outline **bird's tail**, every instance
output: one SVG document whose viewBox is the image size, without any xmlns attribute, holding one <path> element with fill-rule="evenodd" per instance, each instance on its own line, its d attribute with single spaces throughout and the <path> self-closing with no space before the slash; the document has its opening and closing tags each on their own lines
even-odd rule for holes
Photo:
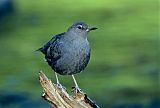
<svg viewBox="0 0 160 108">
<path fill-rule="evenodd" d="M 34 51 L 38 51 L 43 52 L 43 48 L 42 47 L 36 50 Z"/>
<path fill-rule="evenodd" d="M 44 47 L 42 47 L 40 48 L 35 51 L 39 51 L 43 53 L 44 54 L 46 54 Z"/>
</svg>

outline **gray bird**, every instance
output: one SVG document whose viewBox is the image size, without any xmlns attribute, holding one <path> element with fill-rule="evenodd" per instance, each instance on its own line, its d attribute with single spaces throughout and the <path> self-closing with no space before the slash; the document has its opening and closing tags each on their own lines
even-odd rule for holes
<svg viewBox="0 0 160 108">
<path fill-rule="evenodd" d="M 61 75 L 72 75 L 73 80 L 75 84 L 75 88 L 79 90 L 80 90 L 76 81 L 74 77 L 74 74 L 79 73 L 83 70 L 84 70 L 88 63 L 90 59 L 90 47 L 89 43 L 87 39 L 87 35 L 90 31 L 98 29 L 96 27 L 90 28 L 89 28 L 87 24 L 83 22 L 75 22 L 71 27 L 70 26 L 66 32 L 59 34 L 55 36 L 48 42 L 42 47 L 37 50 L 40 51 L 45 55 L 45 58 L 49 65 L 55 72 L 57 83 L 59 85 L 60 85 L 57 74 L 58 73 Z"/>
</svg>

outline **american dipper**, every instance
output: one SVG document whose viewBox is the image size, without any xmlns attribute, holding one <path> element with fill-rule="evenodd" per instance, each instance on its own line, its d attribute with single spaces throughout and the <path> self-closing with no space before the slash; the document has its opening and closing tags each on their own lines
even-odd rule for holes
<svg viewBox="0 0 160 108">
<path fill-rule="evenodd" d="M 58 84 L 60 85 L 57 74 L 58 73 L 61 75 L 72 75 L 73 80 L 75 84 L 75 88 L 79 90 L 80 90 L 76 81 L 74 77 L 74 74 L 79 73 L 83 70 L 84 70 L 88 63 L 90 59 L 90 47 L 87 37 L 88 32 L 98 29 L 96 27 L 90 28 L 89 28 L 87 24 L 83 22 L 76 22 L 71 27 L 70 26 L 66 32 L 56 35 L 48 42 L 42 47 L 37 50 L 40 51 L 45 55 L 45 58 L 48 63 L 55 72 L 57 83 Z"/>
</svg>

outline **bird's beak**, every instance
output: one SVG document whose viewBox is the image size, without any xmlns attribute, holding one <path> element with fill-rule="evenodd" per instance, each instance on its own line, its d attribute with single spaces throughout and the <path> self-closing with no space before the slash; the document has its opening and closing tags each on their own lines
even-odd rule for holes
<svg viewBox="0 0 160 108">
<path fill-rule="evenodd" d="M 93 27 L 91 28 L 89 28 L 86 30 L 87 32 L 98 29 L 99 28 Z"/>
</svg>

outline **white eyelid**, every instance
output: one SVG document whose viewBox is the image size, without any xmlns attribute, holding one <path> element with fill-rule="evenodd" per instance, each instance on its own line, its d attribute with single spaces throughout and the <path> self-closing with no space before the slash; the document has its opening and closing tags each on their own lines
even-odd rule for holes
<svg viewBox="0 0 160 108">
<path fill-rule="evenodd" d="M 84 26 L 80 25 L 78 26 L 82 28 Z"/>
</svg>

